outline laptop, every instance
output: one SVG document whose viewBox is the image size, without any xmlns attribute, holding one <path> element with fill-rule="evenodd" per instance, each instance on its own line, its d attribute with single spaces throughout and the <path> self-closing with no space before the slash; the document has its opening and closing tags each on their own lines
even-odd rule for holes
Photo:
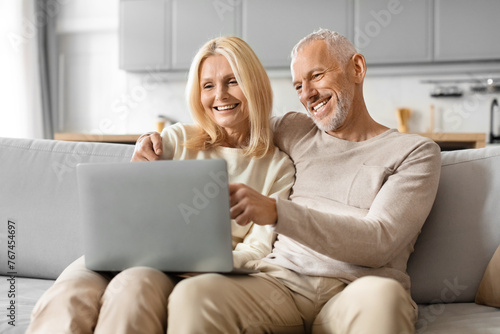
<svg viewBox="0 0 500 334">
<path fill-rule="evenodd" d="M 221 159 L 207 160 L 180 160 L 145 162 L 105 163 L 84 163 L 76 166 L 80 206 L 80 212 L 86 268 L 97 271 L 121 271 L 132 266 L 149 266 L 165 272 L 189 273 L 206 272 L 235 273 L 251 273 L 256 271 L 244 269 L 234 269 L 233 265 L 228 180 L 226 161 Z"/>
</svg>

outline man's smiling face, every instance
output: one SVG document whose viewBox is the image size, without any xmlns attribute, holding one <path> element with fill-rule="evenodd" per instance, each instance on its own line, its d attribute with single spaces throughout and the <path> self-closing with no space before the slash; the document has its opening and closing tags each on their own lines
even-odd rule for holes
<svg viewBox="0 0 500 334">
<path fill-rule="evenodd" d="M 300 101 L 304 106 L 310 116 L 321 130 L 328 132 L 335 131 L 341 127 L 349 115 L 354 95 L 354 83 L 350 81 L 345 70 L 346 65 L 340 63 L 324 41 L 320 40 L 315 40 L 302 47 L 292 62 L 292 68 L 293 84 L 299 96 Z"/>
</svg>

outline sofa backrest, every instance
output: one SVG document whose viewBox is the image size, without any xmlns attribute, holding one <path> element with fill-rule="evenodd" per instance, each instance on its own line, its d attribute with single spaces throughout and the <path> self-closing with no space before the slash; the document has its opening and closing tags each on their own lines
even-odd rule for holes
<svg viewBox="0 0 500 334">
<path fill-rule="evenodd" d="M 27 277 L 55 279 L 68 264 L 83 254 L 80 232 L 75 168 L 78 163 L 91 162 L 129 162 L 134 149 L 133 145 L 52 141 L 54 140 L 39 140 L 0 138 L 0 176 L 1 180 L 0 201 L 0 245 L 7 245 L 8 232 L 7 227 L 9 220 L 15 222 L 15 270 L 20 277 Z M 2 246 L 0 250 L 0 275 L 11 271 L 7 266 L 7 246 Z"/>
<path fill-rule="evenodd" d="M 441 175 L 437 196 L 429 216 L 424 225 L 408 264 L 408 272 L 411 278 L 412 286 L 411 290 L 414 300 L 418 303 L 472 302 L 484 272 L 495 250 L 500 244 L 500 147 L 488 147 L 481 149 L 477 149 L 443 152 Z"/>
<path fill-rule="evenodd" d="M 0 138 L 0 177 L 1 181 L 0 198 L 0 245 L 7 245 L 8 235 L 7 225 L 9 220 L 14 221 L 16 228 L 16 271 L 18 276 L 55 279 L 65 267 L 83 253 L 80 232 L 75 168 L 78 163 L 91 162 L 129 162 L 133 152 L 133 145 L 66 142 L 58 141 Z M 500 147 L 481 149 L 443 152 L 440 184 L 435 203 L 418 239 L 407 268 L 412 281 L 412 296 L 419 303 L 454 302 L 472 302 L 478 286 L 489 260 L 500 243 Z M 0 247 L 0 275 L 10 272 L 7 263 L 8 247 Z"/>
</svg>

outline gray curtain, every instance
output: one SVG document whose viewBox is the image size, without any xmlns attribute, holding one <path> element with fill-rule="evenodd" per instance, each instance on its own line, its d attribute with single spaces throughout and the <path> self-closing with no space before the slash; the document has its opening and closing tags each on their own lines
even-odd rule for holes
<svg viewBox="0 0 500 334">
<path fill-rule="evenodd" d="M 43 130 L 44 138 L 48 139 L 52 139 L 57 130 L 58 118 L 58 98 L 57 94 L 58 90 L 58 51 L 56 31 L 56 20 L 57 16 L 60 11 L 60 1 L 54 0 L 35 0 L 35 18 L 36 20 L 39 61 L 41 96 L 43 119 Z"/>
</svg>

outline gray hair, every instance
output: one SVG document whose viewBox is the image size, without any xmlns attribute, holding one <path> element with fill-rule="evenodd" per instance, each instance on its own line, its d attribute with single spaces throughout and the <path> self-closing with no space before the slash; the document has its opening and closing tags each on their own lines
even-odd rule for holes
<svg viewBox="0 0 500 334">
<path fill-rule="evenodd" d="M 321 28 L 308 35 L 299 41 L 294 47 L 291 53 L 291 59 L 293 63 L 293 61 L 297 55 L 298 51 L 308 44 L 313 41 L 320 40 L 324 40 L 332 53 L 335 55 L 341 64 L 346 64 L 357 51 L 353 44 L 345 37 L 337 32 L 326 29 Z"/>
</svg>

